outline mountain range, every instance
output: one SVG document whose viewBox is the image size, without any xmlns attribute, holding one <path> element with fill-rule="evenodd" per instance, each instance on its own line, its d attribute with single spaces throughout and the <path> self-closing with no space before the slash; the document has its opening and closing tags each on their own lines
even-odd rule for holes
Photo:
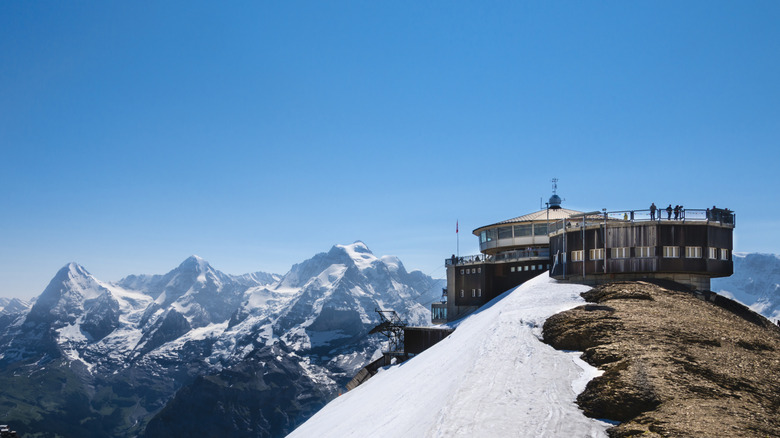
<svg viewBox="0 0 780 438">
<path fill-rule="evenodd" d="M 731 277 L 713 279 L 711 287 L 713 291 L 734 299 L 748 306 L 754 311 L 776 322 L 780 319 L 780 256 L 773 254 L 749 253 L 733 253 L 734 273 Z"/>
<path fill-rule="evenodd" d="M 75 262 L 63 267 L 34 301 L 0 298 L 0 418 L 25 436 L 144 437 L 200 435 L 205 436 L 266 437 L 284 436 L 334 398 L 361 367 L 378 356 L 383 339 L 367 333 L 377 322 L 374 309 L 394 309 L 412 325 L 428 325 L 430 303 L 439 299 L 443 281 L 430 278 L 418 271 L 408 272 L 396 257 L 376 257 L 361 241 L 348 245 L 338 245 L 292 267 L 286 275 L 257 272 L 241 275 L 226 275 L 195 255 L 164 275 L 132 275 L 113 283 L 101 281 Z M 763 254 L 734 254 L 735 275 L 712 281 L 712 290 L 736 299 L 775 321 L 780 317 L 780 257 Z"/>
<path fill-rule="evenodd" d="M 340 389 L 361 367 L 379 354 L 381 338 L 367 334 L 377 323 L 375 309 L 395 309 L 409 324 L 428 325 L 430 303 L 439 298 L 443 281 L 430 278 L 418 271 L 408 272 L 396 257 L 376 257 L 361 241 L 348 245 L 339 245 L 294 266 L 285 276 L 260 272 L 236 276 L 222 273 L 195 255 L 164 275 L 131 275 L 115 283 L 101 281 L 75 262 L 64 266 L 32 304 L 9 300 L 0 301 L 0 418 L 27 436 L 129 437 L 184 436 L 189 433 L 231 436 L 283 436 L 339 393 Z"/>
</svg>

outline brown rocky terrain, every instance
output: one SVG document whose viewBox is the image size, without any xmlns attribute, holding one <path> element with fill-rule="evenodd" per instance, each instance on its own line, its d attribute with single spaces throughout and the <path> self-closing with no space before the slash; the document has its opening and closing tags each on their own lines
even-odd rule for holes
<svg viewBox="0 0 780 438">
<path fill-rule="evenodd" d="M 591 303 L 553 316 L 544 324 L 544 340 L 557 349 L 584 351 L 583 359 L 604 371 L 603 375 L 592 380 L 577 400 L 587 416 L 620 421 L 619 425 L 608 430 L 610 437 L 780 437 L 780 328 L 740 304 L 712 293 L 695 293 L 676 283 L 616 282 L 596 287 L 582 296 Z"/>
</svg>

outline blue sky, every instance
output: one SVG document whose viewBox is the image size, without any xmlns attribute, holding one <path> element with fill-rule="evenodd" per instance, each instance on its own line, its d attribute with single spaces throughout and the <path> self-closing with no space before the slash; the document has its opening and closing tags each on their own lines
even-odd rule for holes
<svg viewBox="0 0 780 438">
<path fill-rule="evenodd" d="M 236 274 L 260 270 L 280 273 L 335 244 L 362 240 L 378 255 L 398 255 L 407 267 L 441 277 L 443 259 L 455 251 L 455 221 L 459 220 L 461 254 L 478 252 L 472 229 L 539 209 L 539 199 L 550 197 L 550 179 L 557 176 L 565 207 L 584 210 L 646 209 L 650 202 L 705 208 L 714 204 L 737 211 L 736 251 L 780 253 L 780 208 L 777 204 L 780 116 L 780 2 L 240 2 L 39 2 L 0 2 L 0 296 L 30 297 L 39 294 L 59 268 L 74 260 L 101 279 L 113 281 L 132 273 L 165 273 L 194 253 L 224 272 Z"/>
</svg>

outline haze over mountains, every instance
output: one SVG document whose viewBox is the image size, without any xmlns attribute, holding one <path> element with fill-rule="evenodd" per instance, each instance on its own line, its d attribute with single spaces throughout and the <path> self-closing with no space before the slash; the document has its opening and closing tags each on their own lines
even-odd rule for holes
<svg viewBox="0 0 780 438">
<path fill-rule="evenodd" d="M 165 275 L 131 275 L 114 284 L 101 281 L 75 262 L 62 268 L 28 310 L 8 300 L 3 307 L 17 309 L 0 315 L 0 384 L 6 389 L 0 397 L 0 417 L 21 432 L 91 436 L 134 436 L 143 433 L 151 420 L 146 436 L 182 435 L 193 422 L 213 416 L 222 433 L 234 430 L 254 436 L 284 434 L 331 399 L 359 368 L 378 353 L 381 338 L 366 335 L 375 324 L 375 308 L 393 308 L 414 324 L 427 324 L 429 303 L 439 298 L 442 283 L 419 272 L 408 272 L 396 257 L 375 257 L 362 242 L 337 246 L 295 266 L 284 276 L 259 272 L 238 276 L 226 275 L 195 255 Z M 244 397 L 254 400 L 253 409 L 237 406 L 222 413 L 217 407 L 232 406 Z M 163 411 L 178 389 L 182 396 Z M 52 389 L 40 395 L 40 387 Z"/>
</svg>

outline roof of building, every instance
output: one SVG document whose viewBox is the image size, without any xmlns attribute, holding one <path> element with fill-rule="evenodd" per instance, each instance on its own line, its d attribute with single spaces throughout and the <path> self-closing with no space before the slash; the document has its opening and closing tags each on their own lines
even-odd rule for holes
<svg viewBox="0 0 780 438">
<path fill-rule="evenodd" d="M 584 212 L 569 209 L 561 208 L 554 209 L 544 209 L 531 213 L 492 224 L 483 226 L 476 229 L 472 232 L 475 234 L 484 229 L 505 224 L 512 224 L 526 222 L 534 222 L 550 220 L 558 220 L 570 217 L 570 216 L 583 213 Z"/>
</svg>

